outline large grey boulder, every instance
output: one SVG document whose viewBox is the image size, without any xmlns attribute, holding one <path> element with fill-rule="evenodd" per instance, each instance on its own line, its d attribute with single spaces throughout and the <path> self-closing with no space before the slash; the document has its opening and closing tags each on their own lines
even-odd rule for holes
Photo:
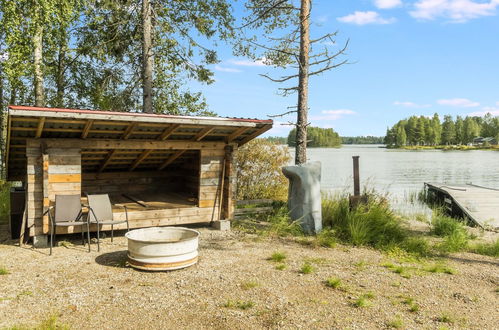
<svg viewBox="0 0 499 330">
<path fill-rule="evenodd" d="M 300 222 L 305 233 L 312 234 L 318 234 L 322 229 L 321 198 L 320 180 L 321 180 L 321 162 L 312 162 L 294 166 L 287 166 L 282 168 L 283 174 L 290 180 L 288 199 L 288 207 L 290 211 L 290 216 L 292 220 Z"/>
</svg>

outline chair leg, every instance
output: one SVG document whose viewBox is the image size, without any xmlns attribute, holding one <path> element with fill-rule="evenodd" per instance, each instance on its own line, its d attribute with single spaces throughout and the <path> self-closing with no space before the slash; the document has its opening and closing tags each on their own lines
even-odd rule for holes
<svg viewBox="0 0 499 330">
<path fill-rule="evenodd" d="M 52 255 L 53 239 L 54 233 L 54 229 L 55 225 L 51 224 L 50 239 L 50 250 L 49 255 Z"/>
<path fill-rule="evenodd" d="M 82 243 L 83 247 L 85 245 L 84 234 L 84 229 L 82 225 L 81 230 Z"/>
<path fill-rule="evenodd" d="M 100 252 L 100 235 L 99 224 L 97 224 L 97 238 L 98 252 Z"/>
<path fill-rule="evenodd" d="M 115 225 L 111 224 L 111 242 L 113 242 L 114 230 L 114 226 Z"/>
<path fill-rule="evenodd" d="M 88 248 L 89 252 L 91 251 L 90 242 L 90 234 L 89 227 L 89 223 L 87 221 L 87 232 Z M 82 230 L 83 232 L 83 227 Z"/>
</svg>

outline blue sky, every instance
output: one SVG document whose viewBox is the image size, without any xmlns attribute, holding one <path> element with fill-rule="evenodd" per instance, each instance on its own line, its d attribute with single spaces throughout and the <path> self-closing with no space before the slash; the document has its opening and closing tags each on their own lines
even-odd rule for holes
<svg viewBox="0 0 499 330">
<path fill-rule="evenodd" d="M 431 115 L 436 112 L 442 115 L 484 115 L 487 111 L 499 116 L 499 0 L 314 0 L 313 5 L 311 33 L 316 37 L 325 33 L 338 31 L 337 48 L 350 38 L 347 59 L 352 63 L 311 79 L 309 101 L 310 110 L 309 115 L 312 125 L 333 128 L 343 136 L 362 135 L 384 135 L 387 127 L 410 115 Z M 234 57 L 229 48 L 221 48 L 220 53 L 221 63 L 213 66 L 216 82 L 208 86 L 191 85 L 192 89 L 201 89 L 211 109 L 222 116 L 261 118 L 285 112 L 287 107 L 296 104 L 296 95 L 284 97 L 277 94 L 278 85 L 258 75 L 267 73 L 277 77 L 279 72 L 275 69 L 247 59 Z M 276 118 L 274 128 L 265 135 L 286 136 L 291 127 L 280 125 L 294 117 Z"/>
</svg>

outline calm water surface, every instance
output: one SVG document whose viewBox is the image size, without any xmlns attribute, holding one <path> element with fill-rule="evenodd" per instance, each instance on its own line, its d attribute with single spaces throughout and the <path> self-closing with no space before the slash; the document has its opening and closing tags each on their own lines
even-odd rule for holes
<svg viewBox="0 0 499 330">
<path fill-rule="evenodd" d="M 322 189 L 325 191 L 340 192 L 344 191 L 353 192 L 352 156 L 360 156 L 360 170 L 361 186 L 366 185 L 384 193 L 388 193 L 396 209 L 404 211 L 409 203 L 409 196 L 423 188 L 425 182 L 454 183 L 471 183 L 499 189 L 499 152 L 482 150 L 468 151 L 447 151 L 435 150 L 415 151 L 386 149 L 379 145 L 348 145 L 338 149 L 332 148 L 308 148 L 308 156 L 310 161 L 322 161 Z M 420 205 L 413 206 L 411 211 L 427 211 Z"/>
</svg>

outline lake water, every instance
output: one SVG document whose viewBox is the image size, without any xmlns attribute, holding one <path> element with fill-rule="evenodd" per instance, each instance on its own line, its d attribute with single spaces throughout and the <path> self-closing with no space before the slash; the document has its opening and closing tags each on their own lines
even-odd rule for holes
<svg viewBox="0 0 499 330">
<path fill-rule="evenodd" d="M 360 156 L 360 171 L 361 187 L 367 186 L 383 193 L 388 193 L 394 208 L 404 213 L 429 212 L 424 206 L 410 203 L 408 197 L 424 188 L 424 182 L 455 183 L 471 183 L 499 189 L 499 152 L 483 150 L 461 151 L 449 151 L 433 150 L 415 151 L 391 149 L 387 149 L 380 145 L 346 145 L 340 148 L 308 148 L 308 161 L 320 161 L 322 165 L 322 191 L 342 192 L 347 191 L 353 193 L 353 173 L 352 156 Z"/>
</svg>

